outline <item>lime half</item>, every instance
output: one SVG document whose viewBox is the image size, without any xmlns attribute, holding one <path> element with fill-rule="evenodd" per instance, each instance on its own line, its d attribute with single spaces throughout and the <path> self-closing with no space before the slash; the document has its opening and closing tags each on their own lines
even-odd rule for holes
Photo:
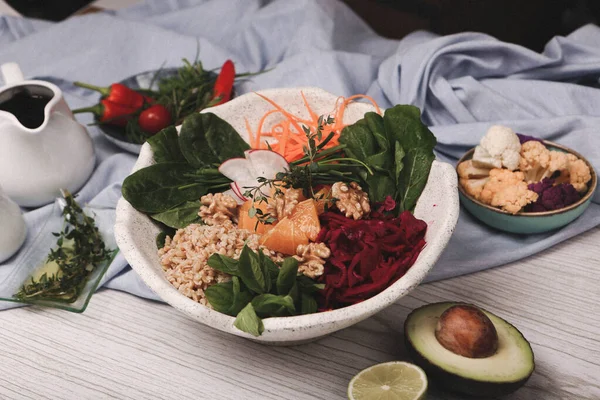
<svg viewBox="0 0 600 400">
<path fill-rule="evenodd" d="M 348 398 L 351 400 L 418 400 L 425 399 L 427 387 L 427 378 L 423 370 L 417 366 L 406 362 L 394 361 L 372 366 L 358 373 L 350 382 L 348 388 Z"/>
</svg>

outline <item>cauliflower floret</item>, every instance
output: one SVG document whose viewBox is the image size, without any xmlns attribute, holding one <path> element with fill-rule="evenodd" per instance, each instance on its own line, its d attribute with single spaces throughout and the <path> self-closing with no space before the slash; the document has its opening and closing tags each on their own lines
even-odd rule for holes
<svg viewBox="0 0 600 400">
<path fill-rule="evenodd" d="M 485 168 L 481 168 L 474 166 L 472 160 L 467 160 L 459 164 L 457 168 L 458 174 L 460 178 L 469 179 L 476 179 L 483 178 L 489 176 L 490 169 Z"/>
<path fill-rule="evenodd" d="M 529 183 L 541 181 L 541 176 L 543 175 L 550 164 L 551 155 L 549 150 L 541 143 L 537 141 L 528 141 L 522 145 L 520 155 L 519 170 L 525 173 L 525 180 Z"/>
<path fill-rule="evenodd" d="M 555 172 L 560 171 L 567 169 L 569 165 L 569 161 L 568 154 L 560 151 L 550 151 L 550 159 L 547 170 L 543 174 L 540 181 L 546 178 L 550 178 Z"/>
<path fill-rule="evenodd" d="M 567 155 L 568 164 L 566 168 L 562 169 L 561 175 L 556 180 L 557 183 L 570 183 L 578 192 L 582 193 L 586 191 L 588 182 L 591 180 L 591 172 L 587 164 L 582 160 L 571 154 Z"/>
<path fill-rule="evenodd" d="M 484 186 L 489 180 L 489 178 L 472 179 L 466 178 L 461 178 L 460 181 L 461 186 L 465 189 L 466 193 L 475 198 L 475 199 L 479 199 Z"/>
<path fill-rule="evenodd" d="M 473 158 L 473 166 L 483 168 L 506 168 L 512 171 L 518 168 L 520 157 L 521 145 L 518 137 L 514 131 L 508 127 L 498 125 L 494 125 L 488 129 L 485 136 L 481 139 L 480 144 L 476 146 Z"/>
<path fill-rule="evenodd" d="M 506 211 L 515 214 L 528 204 L 537 201 L 538 194 L 528 189 L 528 185 L 524 180 L 524 174 L 521 172 L 512 172 L 505 169 L 492 169 L 490 172 L 490 178 L 485 184 L 480 194 L 479 200 L 494 207 L 499 207 Z"/>
</svg>

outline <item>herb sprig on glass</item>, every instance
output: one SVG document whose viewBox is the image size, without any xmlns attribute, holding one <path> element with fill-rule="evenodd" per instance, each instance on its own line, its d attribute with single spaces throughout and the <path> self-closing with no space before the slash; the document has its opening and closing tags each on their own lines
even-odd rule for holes
<svg viewBox="0 0 600 400">
<path fill-rule="evenodd" d="M 107 249 L 93 218 L 85 214 L 72 195 L 66 190 L 62 191 L 65 204 L 62 214 L 64 218 L 64 227 L 62 232 L 52 234 L 58 238 L 56 248 L 51 249 L 44 266 L 54 262 L 57 267 L 53 273 L 44 272 L 37 280 L 32 277 L 22 286 L 16 297 L 23 300 L 44 299 L 59 301 L 70 303 L 76 301 L 86 284 L 88 276 L 103 262 L 109 262 L 114 255 L 114 251 Z"/>
<path fill-rule="evenodd" d="M 303 146 L 304 157 L 290 163 L 290 169 L 285 172 L 279 172 L 274 179 L 258 178 L 259 185 L 252 187 L 245 187 L 244 197 L 252 199 L 253 203 L 248 212 L 249 216 L 257 218 L 257 223 L 268 224 L 273 224 L 276 220 L 273 216 L 257 207 L 256 204 L 267 203 L 271 197 L 283 194 L 283 189 L 294 188 L 299 188 L 303 190 L 305 197 L 316 198 L 314 188 L 319 185 L 330 185 L 341 181 L 346 182 L 359 181 L 357 170 L 363 169 L 367 175 L 372 175 L 373 171 L 367 164 L 355 158 L 347 157 L 343 151 L 346 145 L 342 144 L 327 149 L 323 149 L 337 133 L 333 131 L 323 139 L 324 126 L 335 123 L 333 116 L 319 116 L 317 129 L 313 132 L 308 127 L 302 126 L 307 139 L 307 145 Z M 272 195 L 265 194 L 266 189 L 271 189 Z"/>
</svg>

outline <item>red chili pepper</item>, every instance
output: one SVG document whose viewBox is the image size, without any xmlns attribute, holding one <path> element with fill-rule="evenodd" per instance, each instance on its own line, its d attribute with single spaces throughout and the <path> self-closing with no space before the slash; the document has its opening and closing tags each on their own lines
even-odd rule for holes
<svg viewBox="0 0 600 400">
<path fill-rule="evenodd" d="M 211 106 L 222 104 L 230 100 L 233 88 L 235 77 L 235 68 L 233 63 L 231 60 L 227 60 L 223 65 L 219 74 L 215 82 L 212 102 Z"/>
<path fill-rule="evenodd" d="M 172 117 L 167 108 L 160 104 L 156 104 L 148 108 L 141 112 L 138 119 L 138 123 L 141 129 L 146 132 L 150 134 L 155 134 L 172 124 Z"/>
<path fill-rule="evenodd" d="M 104 123 L 117 126 L 126 126 L 128 119 L 127 117 L 137 112 L 137 109 L 112 102 L 104 98 L 100 103 L 95 106 L 73 110 L 73 114 L 91 112 L 95 115 L 98 121 Z"/>
<path fill-rule="evenodd" d="M 113 103 L 137 109 L 142 108 L 146 102 L 151 103 L 153 100 L 130 88 L 120 83 L 115 83 L 108 87 L 100 87 L 80 82 L 74 82 L 74 85 L 100 92 L 105 99 Z"/>
</svg>

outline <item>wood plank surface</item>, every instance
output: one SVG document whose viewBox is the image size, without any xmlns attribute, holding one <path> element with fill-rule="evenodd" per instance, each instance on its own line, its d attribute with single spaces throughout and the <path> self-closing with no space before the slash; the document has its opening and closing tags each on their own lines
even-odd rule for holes
<svg viewBox="0 0 600 400">
<path fill-rule="evenodd" d="M 600 229 L 595 229 L 543 253 L 508 266 L 421 286 L 392 306 L 366 321 L 310 344 L 291 347 L 269 347 L 232 336 L 194 322 L 167 305 L 138 298 L 118 291 L 104 290 L 95 295 L 84 314 L 30 307 L 0 312 L 0 399 L 326 399 L 344 399 L 348 381 L 360 370 L 376 363 L 392 360 L 407 360 L 403 344 L 402 328 L 406 315 L 414 308 L 432 302 L 452 300 L 473 302 L 512 322 L 532 344 L 536 359 L 536 371 L 525 387 L 504 399 L 514 400 L 529 399 L 600 399 Z M 431 388 L 428 399 L 450 400 L 462 398 Z"/>
</svg>

